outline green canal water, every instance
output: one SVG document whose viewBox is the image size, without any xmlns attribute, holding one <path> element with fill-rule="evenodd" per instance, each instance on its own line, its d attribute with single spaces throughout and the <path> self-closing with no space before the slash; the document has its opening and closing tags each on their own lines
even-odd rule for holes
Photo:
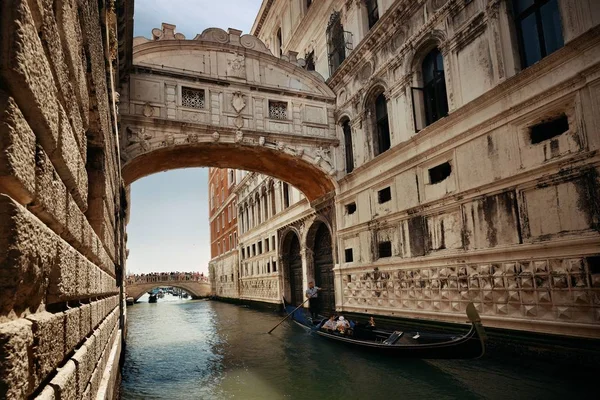
<svg viewBox="0 0 600 400">
<path fill-rule="evenodd" d="M 557 364 L 539 362 L 529 359 L 499 359 L 488 356 L 481 359 L 461 361 L 453 360 L 433 361 L 392 359 L 364 353 L 355 353 L 344 347 L 310 335 L 294 324 L 285 322 L 270 335 L 265 333 L 282 318 L 276 314 L 218 302 L 182 300 L 167 295 L 156 304 L 149 304 L 145 295 L 138 304 L 128 308 L 128 334 L 122 376 L 121 396 L 123 400 L 144 399 L 369 399 L 575 399 L 595 398 L 598 377 Z"/>
</svg>

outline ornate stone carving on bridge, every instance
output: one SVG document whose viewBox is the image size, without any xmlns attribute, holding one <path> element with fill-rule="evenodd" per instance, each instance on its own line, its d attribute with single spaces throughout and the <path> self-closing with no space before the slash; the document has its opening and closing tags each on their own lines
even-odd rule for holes
<svg viewBox="0 0 600 400">
<path fill-rule="evenodd" d="M 238 91 L 233 94 L 232 99 L 232 106 L 238 115 L 239 114 L 240 114 L 243 109 L 244 109 L 246 105 L 246 101 L 244 99 L 242 92 Z"/>
<path fill-rule="evenodd" d="M 245 57 L 240 54 L 236 54 L 233 58 L 228 60 L 228 66 L 227 75 L 231 77 L 241 78 L 245 78 L 246 76 Z"/>
<path fill-rule="evenodd" d="M 135 129 L 137 128 L 126 127 L 127 139 L 127 147 L 135 144 L 139 144 L 142 150 L 146 151 L 150 150 L 150 144 L 149 140 L 152 139 L 152 135 L 149 133 L 147 133 L 145 128 L 141 128 Z"/>
</svg>

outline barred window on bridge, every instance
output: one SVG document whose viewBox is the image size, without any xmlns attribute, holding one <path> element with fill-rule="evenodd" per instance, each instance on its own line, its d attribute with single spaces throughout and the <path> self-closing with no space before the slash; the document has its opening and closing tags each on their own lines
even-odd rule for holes
<svg viewBox="0 0 600 400">
<path fill-rule="evenodd" d="M 191 108 L 200 109 L 205 109 L 205 91 L 201 89 L 195 89 L 184 87 L 182 87 L 182 106 Z"/>
<path fill-rule="evenodd" d="M 274 101 L 269 100 L 269 118 L 274 119 L 284 120 L 288 119 L 287 114 L 287 106 L 288 106 L 286 102 Z"/>
</svg>

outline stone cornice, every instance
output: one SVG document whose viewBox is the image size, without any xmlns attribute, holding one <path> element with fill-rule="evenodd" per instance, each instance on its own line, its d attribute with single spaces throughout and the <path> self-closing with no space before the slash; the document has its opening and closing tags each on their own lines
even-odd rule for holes
<svg viewBox="0 0 600 400">
<path fill-rule="evenodd" d="M 274 2 L 274 0 L 263 0 L 262 4 L 260 8 L 251 30 L 251 35 L 258 36 L 267 17 Z"/>
</svg>

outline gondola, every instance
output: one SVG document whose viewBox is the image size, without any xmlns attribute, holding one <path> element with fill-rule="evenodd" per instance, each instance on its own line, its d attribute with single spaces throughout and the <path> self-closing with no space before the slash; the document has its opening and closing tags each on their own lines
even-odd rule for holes
<svg viewBox="0 0 600 400">
<path fill-rule="evenodd" d="M 477 311 L 472 303 L 468 304 L 466 312 L 471 324 L 470 330 L 465 334 L 451 334 L 429 333 L 415 330 L 407 331 L 398 330 L 392 331 L 375 328 L 370 329 L 364 325 L 355 323 L 351 335 L 334 332 L 326 331 L 321 328 L 327 319 L 320 319 L 312 323 L 302 308 L 295 311 L 296 307 L 285 304 L 287 314 L 294 313 L 290 316 L 294 322 L 311 333 L 330 340 L 342 343 L 355 348 L 402 358 L 441 359 L 468 359 L 479 358 L 484 354 L 486 335 Z"/>
</svg>

